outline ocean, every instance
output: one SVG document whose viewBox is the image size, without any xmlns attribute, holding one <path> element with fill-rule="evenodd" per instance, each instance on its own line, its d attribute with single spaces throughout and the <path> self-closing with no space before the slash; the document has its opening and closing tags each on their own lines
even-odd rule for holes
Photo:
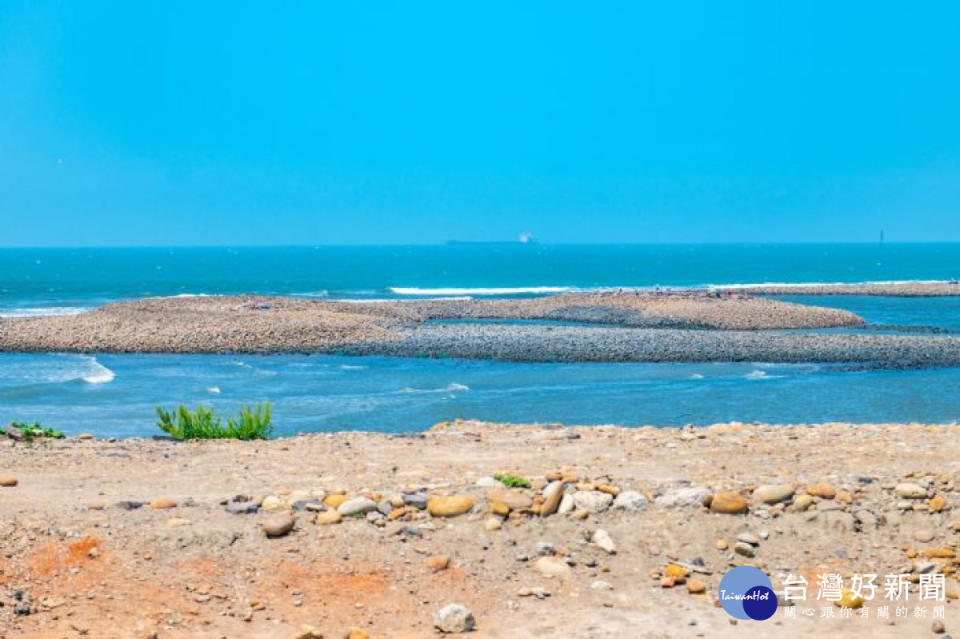
<svg viewBox="0 0 960 639">
<path fill-rule="evenodd" d="M 523 364 L 487 361 L 404 359 L 382 357 L 182 355 L 32 354 L 1 353 L 0 358 L 0 422 L 37 420 L 70 433 L 89 431 L 104 436 L 149 436 L 157 433 L 153 407 L 203 403 L 227 411 L 262 400 L 272 401 L 279 434 L 348 429 L 415 431 L 454 418 L 594 424 L 704 424 L 730 420 L 805 423 L 828 421 L 955 421 L 960 415 L 960 369 L 944 368 L 905 370 L 859 370 L 837 365 L 774 365 L 761 362 L 724 364 Z M 960 279 L 960 244 L 647 245 L 561 246 L 538 244 L 456 244 L 447 246 L 0 249 L 0 316 L 13 317 L 78 313 L 107 302 L 157 296 L 242 293 L 303 295 L 316 298 L 357 300 L 519 296 L 598 288 L 786 283 Z M 789 300 L 843 308 L 863 315 L 870 324 L 960 332 L 960 298 L 897 298 L 841 296 L 783 296 Z"/>
</svg>

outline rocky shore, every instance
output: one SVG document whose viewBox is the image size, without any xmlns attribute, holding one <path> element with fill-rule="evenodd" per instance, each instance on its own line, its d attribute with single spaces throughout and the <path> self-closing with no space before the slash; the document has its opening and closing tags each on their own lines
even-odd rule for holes
<svg viewBox="0 0 960 639">
<path fill-rule="evenodd" d="M 501 425 L 457 420 L 412 437 L 359 432 L 307 435 L 265 442 L 100 440 L 87 436 L 57 441 L 0 442 L 0 629 L 3 638 L 184 638 L 257 637 L 262 639 L 477 637 L 503 638 L 742 637 L 933 637 L 957 624 L 960 469 L 960 426 L 908 424 L 781 426 L 726 424 L 697 429 Z M 905 574 L 911 612 L 917 604 L 920 575 L 944 575 L 945 595 L 945 620 L 915 616 L 863 619 L 859 606 L 875 611 L 879 605 L 846 596 L 838 604 L 816 600 L 817 574 L 834 573 L 850 581 L 853 574 Z M 780 594 L 786 575 L 804 576 L 811 585 L 807 602 L 816 615 L 791 615 L 785 598 L 773 620 L 735 623 L 717 604 L 719 581 L 729 567 L 753 564 L 768 573 Z"/>
<path fill-rule="evenodd" d="M 288 297 L 220 296 L 156 299 L 110 304 L 81 315 L 24 319 L 0 319 L 0 351 L 36 352 L 329 353 L 415 357 L 451 357 L 539 362 L 568 361 L 696 362 L 701 361 L 831 362 L 890 367 L 949 366 L 960 364 L 960 336 L 822 332 L 816 328 L 863 327 L 863 320 L 850 312 L 726 293 L 690 292 L 615 292 L 564 295 L 525 299 L 356 303 L 319 301 Z"/>
</svg>

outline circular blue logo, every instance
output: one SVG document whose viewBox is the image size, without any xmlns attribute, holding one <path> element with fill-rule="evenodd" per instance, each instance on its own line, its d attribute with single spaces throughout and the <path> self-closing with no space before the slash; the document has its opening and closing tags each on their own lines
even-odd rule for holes
<svg viewBox="0 0 960 639">
<path fill-rule="evenodd" d="M 764 620 L 770 618 L 776 611 L 778 605 L 776 596 L 772 589 L 772 582 L 764 572 L 752 566 L 740 566 L 732 569 L 726 573 L 719 584 L 718 597 L 722 607 L 729 615 L 742 620 Z"/>
</svg>

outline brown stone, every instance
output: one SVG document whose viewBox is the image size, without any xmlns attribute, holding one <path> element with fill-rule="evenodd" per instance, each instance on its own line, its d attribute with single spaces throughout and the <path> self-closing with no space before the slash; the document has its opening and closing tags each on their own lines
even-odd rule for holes
<svg viewBox="0 0 960 639">
<path fill-rule="evenodd" d="M 689 593 L 694 594 L 700 594 L 706 592 L 706 584 L 698 579 L 690 579 L 687 584 L 687 589 Z"/>
<path fill-rule="evenodd" d="M 343 520 L 343 515 L 338 510 L 332 509 L 317 514 L 314 520 L 317 525 L 326 525 L 339 523 Z"/>
<path fill-rule="evenodd" d="M 946 501 L 944 497 L 938 495 L 932 498 L 928 502 L 928 510 L 931 512 L 939 512 L 943 510 L 946 506 Z"/>
<path fill-rule="evenodd" d="M 262 527 L 265 534 L 269 537 L 277 537 L 284 536 L 292 530 L 295 524 L 295 518 L 289 513 L 283 512 L 271 516 L 263 522 Z"/>
<path fill-rule="evenodd" d="M 18 479 L 13 476 L 2 476 L 0 479 L 0 487 L 14 487 L 18 485 Z"/>
<path fill-rule="evenodd" d="M 819 497 L 823 499 L 834 499 L 837 494 L 835 487 L 828 483 L 824 482 L 818 482 L 807 487 L 806 491 L 807 494 Z"/>
<path fill-rule="evenodd" d="M 331 509 L 335 509 L 339 507 L 343 502 L 347 500 L 347 494 L 330 494 L 325 497 L 323 501 L 324 505 Z"/>
<path fill-rule="evenodd" d="M 710 512 L 729 514 L 742 514 L 748 511 L 748 503 L 746 498 L 737 491 L 723 491 L 713 495 L 710 504 Z"/>
<path fill-rule="evenodd" d="M 158 498 L 153 500 L 149 504 L 149 508 L 154 509 L 168 509 L 176 507 L 177 503 L 176 501 L 170 498 Z"/>
<path fill-rule="evenodd" d="M 488 498 L 490 502 L 504 504 L 511 510 L 522 510 L 530 508 L 533 503 L 532 497 L 529 492 L 523 489 L 499 488 L 493 488 L 488 491 Z"/>
<path fill-rule="evenodd" d="M 443 555 L 437 555 L 426 558 L 425 563 L 426 567 L 433 571 L 438 572 L 447 569 L 450 563 L 450 560 L 449 556 Z"/>
<path fill-rule="evenodd" d="M 461 515 L 469 511 L 473 508 L 475 501 L 472 495 L 455 495 L 446 497 L 440 496 L 430 497 L 428 500 L 427 509 L 430 514 L 435 517 L 448 517 Z"/>
<path fill-rule="evenodd" d="M 543 490 L 543 496 L 544 500 L 540 510 L 540 515 L 543 517 L 556 513 L 564 493 L 564 485 L 562 481 L 554 480 Z"/>
</svg>

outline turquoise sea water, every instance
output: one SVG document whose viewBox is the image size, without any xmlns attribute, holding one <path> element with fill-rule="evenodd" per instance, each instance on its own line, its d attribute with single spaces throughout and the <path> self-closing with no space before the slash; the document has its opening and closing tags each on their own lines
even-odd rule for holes
<svg viewBox="0 0 960 639">
<path fill-rule="evenodd" d="M 729 420 L 778 422 L 861 421 L 955 421 L 960 415 L 960 369 L 946 368 L 907 370 L 857 370 L 842 366 L 764 364 L 526 364 L 480 361 L 400 359 L 384 357 L 22 354 L 0 353 L 0 421 L 37 419 L 70 432 L 91 431 L 101 435 L 144 436 L 155 434 L 153 406 L 203 402 L 225 410 L 265 399 L 273 400 L 280 433 L 334 429 L 417 430 L 452 417 L 573 423 L 702 424 Z M 0 315 L 21 316 L 77 312 L 108 301 L 152 296 L 253 292 L 359 299 L 528 295 L 571 289 L 777 282 L 833 282 L 955 279 L 960 276 L 960 245 L 563 246 L 503 244 L 418 247 L 347 247 L 147 249 L 0 249 Z M 845 308 L 863 315 L 872 324 L 931 327 L 960 332 L 960 298 L 789 297 L 785 299 Z"/>
</svg>

